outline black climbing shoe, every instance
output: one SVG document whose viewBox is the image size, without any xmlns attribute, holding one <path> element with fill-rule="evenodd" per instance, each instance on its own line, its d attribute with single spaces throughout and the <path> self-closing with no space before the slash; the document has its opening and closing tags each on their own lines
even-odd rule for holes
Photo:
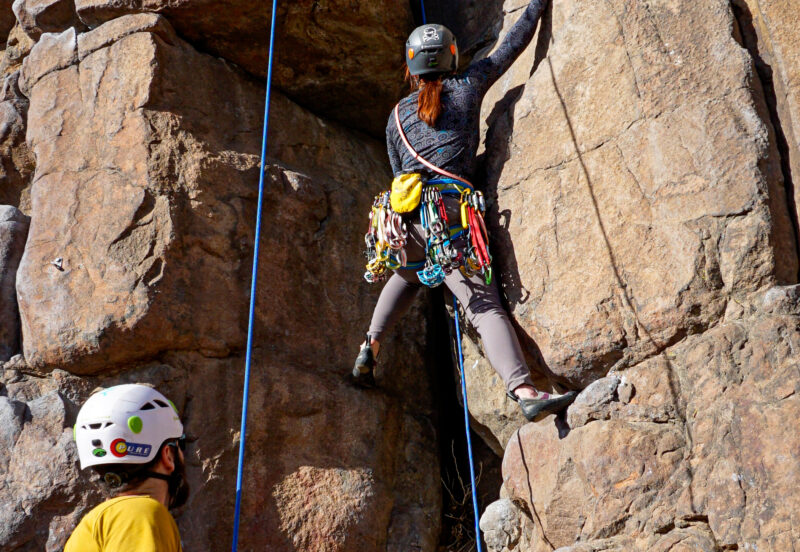
<svg viewBox="0 0 800 552">
<path fill-rule="evenodd" d="M 578 395 L 578 391 L 570 391 L 562 395 L 557 395 L 549 394 L 549 398 L 525 399 L 518 398 L 512 391 L 507 391 L 508 397 L 518 403 L 525 417 L 530 421 L 538 421 L 548 414 L 558 412 L 570 405 Z"/>
<path fill-rule="evenodd" d="M 357 357 L 352 373 L 352 382 L 357 386 L 364 388 L 374 388 L 376 385 L 374 374 L 374 370 L 376 363 L 370 343 L 370 338 L 368 334 L 365 343 L 362 347 Z"/>
</svg>

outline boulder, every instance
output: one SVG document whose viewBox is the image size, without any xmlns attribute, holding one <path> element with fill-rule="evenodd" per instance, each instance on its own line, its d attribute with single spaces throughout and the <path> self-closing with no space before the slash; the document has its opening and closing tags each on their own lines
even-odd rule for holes
<svg viewBox="0 0 800 552">
<path fill-rule="evenodd" d="M 131 15 L 77 36 L 74 30 L 44 35 L 24 62 L 21 83 L 30 98 L 28 142 L 38 159 L 32 192 L 33 214 L 32 245 L 22 262 L 18 290 L 22 307 L 26 359 L 32 367 L 67 367 L 74 372 L 89 373 L 172 349 L 196 349 L 212 356 L 224 356 L 245 342 L 247 288 L 240 280 L 247 273 L 252 214 L 259 151 L 261 90 L 222 62 L 197 53 L 175 36 L 166 22 L 153 15 Z M 286 238 L 310 243 L 328 214 L 350 215 L 343 192 L 324 192 L 336 182 L 371 182 L 366 174 L 381 174 L 379 148 L 345 137 L 277 95 L 274 106 L 273 154 L 288 165 L 313 166 L 307 148 L 293 146 L 287 121 L 300 127 L 306 143 L 324 143 L 336 161 L 314 172 L 324 183 L 270 168 L 268 179 L 271 186 L 297 186 L 282 205 L 271 201 L 266 215 L 297 216 L 287 233 L 269 232 L 277 242 L 265 252 L 265 271 L 284 258 Z M 295 286 L 302 294 L 313 274 L 307 273 L 304 281 L 286 277 L 274 283 Z M 183 95 L 184 86 L 199 80 L 207 84 Z M 301 266 L 316 266 L 316 256 L 308 249 L 306 258 Z M 347 244 L 348 252 L 357 247 L 355 227 Z M 307 208 L 314 218 L 305 221 L 298 213 Z M 363 190 L 360 200 L 367 205 L 370 192 Z M 174 84 L 154 87 L 163 78 Z"/>
<path fill-rule="evenodd" d="M 502 552 L 516 548 L 522 536 L 524 522 L 527 518 L 523 512 L 509 499 L 500 499 L 487 506 L 480 520 L 480 527 L 489 552 Z"/>
<path fill-rule="evenodd" d="M 29 212 L 29 186 L 35 162 L 25 140 L 28 103 L 27 97 L 23 96 L 19 88 L 19 70 L 5 77 L 0 95 L 0 204 L 14 205 L 24 212 Z"/>
<path fill-rule="evenodd" d="M 8 360 L 20 350 L 20 322 L 15 287 L 17 270 L 25 247 L 30 219 L 13 206 L 1 205 L 0 210 L 0 363 Z"/>
<path fill-rule="evenodd" d="M 15 392 L 16 385 L 11 385 L 12 400 L 2 396 L 0 404 L 0 414 L 11 426 L 15 438 L 8 449 L 4 448 L 0 460 L 4 468 L 0 474 L 0 545 L 5 549 L 35 549 L 53 551 L 60 549 L 77 520 L 73 514 L 75 501 L 86 505 L 86 500 L 98 499 L 99 495 L 86 486 L 78 476 L 77 455 L 72 439 L 71 418 L 74 423 L 73 405 L 57 391 L 57 385 L 46 385 L 52 390 L 24 401 Z M 53 542 L 48 541 L 49 534 L 64 535 Z"/>
<path fill-rule="evenodd" d="M 400 96 L 402 88 L 403 44 L 413 24 L 408 3 L 385 0 L 355 3 L 342 0 L 328 2 L 300 1 L 279 3 L 277 19 L 275 84 L 286 95 L 316 113 L 382 137 L 390 110 Z M 269 46 L 269 24 L 271 17 L 271 2 L 252 2 L 245 0 L 221 3 L 214 0 L 75 0 L 75 7 L 82 21 L 92 27 L 127 14 L 146 12 L 160 13 L 170 21 L 180 35 L 198 49 L 224 58 L 260 77 L 266 77 Z"/>
<path fill-rule="evenodd" d="M 569 408 L 570 431 L 565 435 L 551 422 L 525 425 L 509 442 L 503 464 L 504 482 L 511 499 L 526 500 L 529 510 L 538 512 L 546 535 L 555 546 L 567 546 L 566 550 L 651 550 L 786 549 L 798 537 L 790 528 L 794 508 L 785 506 L 800 498 L 800 477 L 793 462 L 784 462 L 800 444 L 794 434 L 783 429 L 798 413 L 797 391 L 800 381 L 792 351 L 800 342 L 798 315 L 770 314 L 758 307 L 764 299 L 757 298 L 753 313 L 720 325 L 700 335 L 690 337 L 653 358 L 623 371 L 624 377 L 636 390 L 627 405 L 601 389 L 612 382 L 600 380 Z M 592 543 L 612 537 L 614 542 L 587 548 L 570 548 L 576 541 Z M 529 550 L 550 550 L 541 543 Z"/>
<path fill-rule="evenodd" d="M 513 106 L 513 124 L 489 130 L 488 182 L 498 195 L 494 217 L 495 243 L 513 313 L 528 339 L 534 341 L 552 372 L 582 386 L 613 368 L 635 362 L 720 318 L 727 297 L 778 282 L 794 282 L 797 272 L 795 241 L 773 133 L 763 99 L 749 84 L 757 81 L 749 55 L 739 46 L 731 32 L 733 17 L 729 3 L 713 0 L 693 3 L 678 12 L 666 4 L 627 6 L 617 3 L 590 2 L 575 10 L 569 2 L 555 5 L 545 32 L 553 34 L 545 55 L 528 81 L 531 66 L 523 64 L 498 85 L 485 105 L 488 117 L 493 99 L 510 89 L 514 78 L 522 81 Z"/>
<path fill-rule="evenodd" d="M 13 13 L 24 31 L 36 39 L 44 32 L 61 31 L 78 23 L 77 16 L 75 12 L 75 4 L 73 0 L 13 0 Z"/>
</svg>

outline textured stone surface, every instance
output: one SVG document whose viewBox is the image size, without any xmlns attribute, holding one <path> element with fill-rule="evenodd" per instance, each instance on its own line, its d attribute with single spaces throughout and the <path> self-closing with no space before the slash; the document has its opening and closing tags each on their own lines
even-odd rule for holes
<svg viewBox="0 0 800 552">
<path fill-rule="evenodd" d="M 23 253 L 28 232 L 29 218 L 12 206 L 0 205 L 0 362 L 7 361 L 20 350 L 20 324 L 15 287 L 17 270 Z"/>
<path fill-rule="evenodd" d="M 566 0 L 549 7 L 534 44 L 487 96 L 485 177 L 492 200 L 493 254 L 538 386 L 552 390 L 555 381 L 586 389 L 565 415 L 527 425 L 486 362 L 470 328 L 464 342 L 474 428 L 504 461 L 506 508 L 491 507 L 485 517 L 491 547 L 525 552 L 787 550 L 795 548 L 800 444 L 792 428 L 799 412 L 800 295 L 796 243 L 792 222 L 796 149 L 796 9 L 780 0 L 687 1 Z M 0 392 L 0 478 L 0 548 L 59 550 L 79 515 L 99 498 L 78 474 L 68 432 L 78 404 L 97 386 L 133 381 L 151 382 L 170 395 L 184 412 L 190 440 L 189 475 L 196 493 L 178 518 L 187 550 L 223 550 L 230 542 L 244 335 L 263 99 L 262 84 L 204 51 L 264 75 L 267 4 L 250 2 L 77 0 L 77 10 L 91 31 L 63 20 L 48 27 L 13 28 L 0 71 L 11 76 L 0 104 L 0 152 L 7 175 L 0 188 L 4 201 L 32 215 L 31 239 L 18 286 L 25 319 L 25 355 L 5 363 Z M 437 452 L 437 418 L 428 374 L 443 369 L 424 357 L 432 348 L 419 328 L 426 313 L 417 306 L 381 355 L 380 391 L 356 391 L 342 381 L 376 298 L 360 280 L 362 217 L 387 173 L 381 144 L 304 111 L 278 93 L 273 104 L 259 287 L 242 545 L 251 550 L 435 550 L 442 512 Z M 282 4 L 277 73 L 279 88 L 312 111 L 378 133 L 398 92 L 403 40 L 411 25 L 408 3 L 302 2 Z M 432 5 L 474 50 L 504 35 L 527 1 L 490 2 Z M 37 161 L 31 201 L 26 200 L 33 157 L 21 145 L 24 132 Z"/>
<path fill-rule="evenodd" d="M 520 541 L 524 516 L 517 506 L 509 499 L 501 499 L 490 504 L 485 510 L 480 519 L 480 527 L 489 552 L 501 552 L 515 548 Z"/>
<path fill-rule="evenodd" d="M 484 104 L 487 151 L 484 157 L 487 183 L 496 200 L 489 217 L 493 232 L 493 250 L 508 301 L 533 370 L 574 387 L 584 387 L 610 370 L 635 364 L 693 333 L 717 323 L 732 298 L 774 284 L 796 282 L 797 264 L 791 197 L 786 197 L 781 155 L 768 106 L 750 54 L 737 41 L 733 9 L 724 1 L 687 3 L 685 10 L 665 2 L 637 4 L 622 2 L 556 3 L 548 9 L 533 44 L 489 93 Z M 507 406 L 478 399 L 472 414 L 502 444 L 508 439 Z M 494 375 L 485 359 L 474 353 L 467 357 L 467 366 L 478 360 L 477 396 Z M 507 30 L 525 1 L 505 2 Z"/>
<path fill-rule="evenodd" d="M 16 23 L 16 17 L 13 11 L 12 6 L 14 0 L 3 0 L 0 4 L 0 35 L 4 40 Z"/>
<path fill-rule="evenodd" d="M 36 38 L 44 32 L 61 31 L 79 22 L 75 10 L 75 4 L 73 0 L 13 0 L 13 11 L 20 25 L 25 32 Z"/>
<path fill-rule="evenodd" d="M 792 529 L 793 509 L 780 506 L 800 499 L 800 476 L 795 462 L 785 462 L 796 454 L 800 440 L 784 429 L 800 407 L 796 394 L 800 384 L 797 361 L 793 352 L 800 341 L 800 320 L 796 315 L 764 310 L 765 299 L 757 298 L 739 317 L 673 346 L 654 358 L 621 372 L 636 390 L 628 405 L 613 399 L 613 393 L 598 393 L 611 379 L 598 382 L 569 409 L 570 430 L 566 434 L 550 423 L 528 424 L 509 442 L 504 461 L 504 482 L 512 498 L 523 499 L 539 513 L 547 538 L 557 547 L 614 537 L 615 541 L 585 550 L 718 550 L 722 548 L 789 550 L 798 537 Z M 796 288 L 771 290 L 770 295 L 791 294 Z M 530 550 L 549 550 L 541 542 Z"/>
<path fill-rule="evenodd" d="M 385 127 L 387 114 L 400 95 L 402 85 L 403 43 L 412 25 L 409 3 L 386 0 L 367 2 L 301 0 L 279 4 L 275 75 L 276 85 L 290 97 L 317 113 L 346 123 L 350 126 L 381 135 Z M 212 0 L 76 0 L 75 5 L 82 20 L 92 27 L 125 14 L 141 12 L 157 12 L 163 14 L 175 27 L 179 34 L 202 51 L 221 56 L 260 76 L 266 76 L 271 3 L 240 0 L 225 3 Z"/>
<path fill-rule="evenodd" d="M 488 180 L 498 191 L 495 221 L 496 248 L 506 271 L 504 283 L 518 324 L 540 350 L 550 371 L 583 385 L 617 364 L 625 365 L 648 356 L 691 331 L 701 329 L 720 316 L 728 295 L 796 278 L 797 259 L 777 152 L 763 99 L 749 90 L 755 77 L 750 57 L 732 37 L 732 12 L 728 3 L 711 0 L 688 4 L 680 11 L 667 4 L 585 3 L 573 11 L 571 2 L 556 4 L 545 28 L 544 59 L 528 82 L 531 52 L 512 73 L 498 84 L 492 99 L 513 94 L 512 122 L 499 120 L 489 131 Z M 484 104 L 489 116 L 493 103 Z"/>
<path fill-rule="evenodd" d="M 800 175 L 800 28 L 797 24 L 797 7 L 789 0 L 737 0 L 733 5 L 743 44 L 752 54 L 771 113 L 771 117 L 782 159 L 785 175 Z M 787 192 L 792 196 L 796 207 L 800 194 L 796 186 L 790 186 Z"/>
<path fill-rule="evenodd" d="M 87 501 L 96 500 L 100 497 L 78 478 L 77 455 L 72 442 L 71 418 L 74 423 L 74 404 L 59 392 L 61 373 L 51 380 L 30 385 L 6 381 L 2 391 L 9 396 L 0 397 L 0 417 L 5 428 L 3 438 L 9 437 L 9 447 L 0 450 L 0 500 L 0 547 L 11 550 L 43 550 L 54 551 L 62 548 L 65 538 L 56 538 L 54 543 L 47 539 L 52 535 L 67 535 L 77 520 L 74 514 L 76 503 L 85 506 Z"/>
<path fill-rule="evenodd" d="M 26 34 L 22 29 L 18 23 L 11 30 L 8 37 L 0 66 L 0 72 L 4 77 L 20 70 L 25 57 L 29 54 L 35 42 L 33 38 Z"/>
<path fill-rule="evenodd" d="M 189 475 L 196 493 L 178 519 L 187 549 L 224 550 L 230 543 L 239 421 L 243 342 L 254 221 L 263 90 L 222 61 L 199 53 L 176 37 L 163 17 L 134 13 L 82 34 L 71 30 L 42 36 L 24 63 L 22 86 L 30 96 L 28 142 L 38 158 L 32 193 L 32 233 L 17 288 L 24 310 L 26 363 L 9 364 L 9 396 L 19 401 L 20 389 L 53 384 L 65 368 L 76 374 L 57 390 L 78 405 L 94 387 L 141 380 L 158 386 L 184 410 L 191 441 Z M 432 399 L 422 355 L 426 346 L 423 333 L 386 342 L 388 359 L 378 375 L 385 391 L 363 392 L 342 381 L 376 298 L 359 281 L 363 268 L 360 254 L 362 227 L 350 215 L 368 211 L 377 175 L 386 176 L 380 144 L 310 114 L 276 93 L 273 99 L 262 240 L 248 453 L 248 482 L 244 498 L 241 545 L 249 549 L 292 550 L 432 550 L 437 540 L 441 500 Z M 54 517 L 43 513 L 7 537 L 31 549 L 60 549 L 76 519 L 98 495 L 77 499 L 85 483 L 73 468 L 67 487 L 72 493 Z M 14 499 L 47 506 L 51 499 L 22 489 Z M 408 322 L 421 326 L 422 313 L 415 309 Z M 42 379 L 21 375 L 43 370 Z M 390 360 L 395 347 L 405 353 Z"/>
<path fill-rule="evenodd" d="M 7 75 L 4 80 L 2 90 L 0 94 L 0 204 L 15 205 L 25 212 L 29 212 L 29 185 L 34 166 L 34 160 L 25 140 L 28 102 L 19 89 L 19 71 Z"/>
<path fill-rule="evenodd" d="M 31 366 L 70 366 L 73 371 L 89 372 L 170 349 L 198 349 L 216 357 L 244 344 L 246 287 L 239 283 L 246 270 L 250 206 L 258 162 L 261 91 L 219 62 L 200 55 L 173 36 L 164 39 L 166 24 L 147 26 L 151 32 L 133 32 L 143 28 L 141 15 L 110 22 L 113 33 L 102 27 L 77 37 L 72 29 L 59 35 L 45 34 L 25 61 L 22 80 L 31 97 L 28 142 L 39 160 L 32 192 L 34 214 L 31 244 L 23 261 L 18 288 L 23 311 L 26 357 Z M 377 148 L 339 135 L 279 96 L 275 101 L 274 155 L 289 165 L 311 166 L 321 185 L 295 173 L 270 170 L 270 189 L 294 192 L 272 199 L 266 215 L 293 219 L 283 233 L 270 232 L 264 272 L 285 267 L 287 238 L 310 242 L 329 212 L 340 210 L 334 182 L 367 183 L 367 175 L 379 172 Z M 280 280 L 303 294 L 315 270 L 315 253 L 306 247 L 298 253 L 307 256 L 295 265 L 311 267 L 302 280 L 287 278 Z M 298 136 L 336 157 L 321 170 L 309 162 L 319 154 L 294 145 Z M 265 304 L 273 316 L 304 315 L 286 308 L 272 310 L 275 299 L 294 297 L 286 293 Z M 207 86 L 182 94 L 183 86 L 199 77 Z M 152 88 L 168 75 L 172 86 Z M 290 133 L 289 119 L 302 130 Z M 61 271 L 50 261 L 63 258 Z M 140 335 L 151 335 L 148 345 L 141 342 Z M 307 211 L 317 223 L 303 219 Z M 121 39 L 108 45 L 114 33 Z"/>
</svg>

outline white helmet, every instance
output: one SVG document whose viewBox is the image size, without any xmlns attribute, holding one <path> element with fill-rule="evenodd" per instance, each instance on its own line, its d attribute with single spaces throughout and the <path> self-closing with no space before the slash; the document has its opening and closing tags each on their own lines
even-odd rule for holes
<svg viewBox="0 0 800 552">
<path fill-rule="evenodd" d="M 156 390 L 140 384 L 128 384 L 112 387 L 92 395 L 80 409 L 74 429 L 74 437 L 77 445 L 81 468 L 109 464 L 146 464 L 155 457 L 164 441 L 179 438 L 183 435 L 183 427 L 174 404 Z"/>
</svg>

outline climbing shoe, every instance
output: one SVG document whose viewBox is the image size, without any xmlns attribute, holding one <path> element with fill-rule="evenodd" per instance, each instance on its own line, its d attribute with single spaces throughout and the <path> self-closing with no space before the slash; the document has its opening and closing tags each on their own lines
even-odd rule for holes
<svg viewBox="0 0 800 552">
<path fill-rule="evenodd" d="M 352 382 L 357 386 L 365 388 L 372 388 L 376 386 L 374 374 L 374 370 L 376 363 L 370 343 L 370 338 L 368 334 L 364 344 L 362 347 L 356 359 L 352 374 Z"/>
<path fill-rule="evenodd" d="M 540 398 L 531 399 L 519 398 L 512 391 L 507 391 L 508 397 L 519 404 L 524 416 L 530 421 L 538 421 L 548 414 L 559 412 L 571 404 L 578 395 L 578 391 L 570 391 L 562 395 L 556 395 L 545 393 L 540 393 Z"/>
</svg>

